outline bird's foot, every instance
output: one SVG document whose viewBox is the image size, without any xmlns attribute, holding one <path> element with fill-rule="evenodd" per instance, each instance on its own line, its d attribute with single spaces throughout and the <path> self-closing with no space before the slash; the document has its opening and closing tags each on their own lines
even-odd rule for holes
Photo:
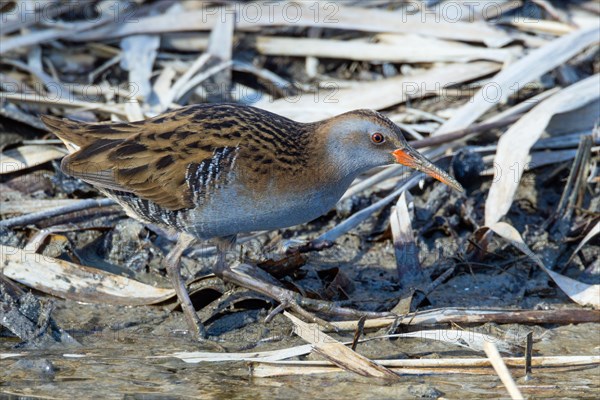
<svg viewBox="0 0 600 400">
<path fill-rule="evenodd" d="M 313 304 L 311 299 L 307 299 L 299 294 L 280 286 L 276 279 L 259 269 L 248 264 L 242 264 L 238 263 L 232 266 L 223 265 L 215 271 L 216 275 L 227 281 L 237 285 L 258 292 L 275 300 L 280 304 L 265 318 L 268 323 L 275 315 L 287 309 L 291 310 L 302 317 L 309 322 L 317 323 L 319 325 L 328 330 L 336 330 L 335 326 L 306 310 L 304 306 Z"/>
<path fill-rule="evenodd" d="M 323 314 L 343 319 L 357 319 L 362 317 L 373 318 L 390 315 L 390 313 L 365 312 L 338 306 L 331 302 L 307 298 L 295 292 L 282 287 L 279 281 L 265 271 L 251 265 L 243 263 L 228 264 L 226 260 L 226 253 L 232 249 L 235 242 L 235 238 L 221 238 L 216 240 L 218 259 L 212 271 L 223 280 L 262 294 L 280 303 L 267 317 L 267 322 L 273 318 L 276 314 L 286 309 L 293 311 L 308 321 L 316 323 L 326 329 L 336 331 L 336 327 L 312 313 Z M 304 250 L 311 251 L 322 247 L 312 245 L 297 251 L 300 255 Z M 330 246 L 328 242 L 325 247 Z"/>
</svg>

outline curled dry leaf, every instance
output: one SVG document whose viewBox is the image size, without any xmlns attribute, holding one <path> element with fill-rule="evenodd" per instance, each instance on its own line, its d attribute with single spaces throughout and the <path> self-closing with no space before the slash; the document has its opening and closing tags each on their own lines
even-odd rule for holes
<svg viewBox="0 0 600 400">
<path fill-rule="evenodd" d="M 507 240 L 518 249 L 529 257 L 552 278 L 552 279 L 568 297 L 577 303 L 583 305 L 587 305 L 600 308 L 600 285 L 589 285 L 557 273 L 546 268 L 540 258 L 527 246 L 519 233 L 515 228 L 508 224 L 503 222 L 498 222 L 488 227 L 497 234 Z"/>
<path fill-rule="evenodd" d="M 174 290 L 153 287 L 134 280 L 95 269 L 14 247 L 0 245 L 0 272 L 6 276 L 27 286 L 58 297 L 88 303 L 97 303 L 127 305 L 143 305 L 159 303 L 175 296 Z"/>
<path fill-rule="evenodd" d="M 542 134 L 553 115 L 574 110 L 583 106 L 600 97 L 600 74 L 596 74 L 564 89 L 539 104 L 508 129 L 506 133 L 499 140 L 494 163 L 498 172 L 492 184 L 486 201 L 485 214 L 485 224 L 490 226 L 499 221 L 508 211 L 513 201 L 513 196 L 516 191 L 531 148 Z"/>
<path fill-rule="evenodd" d="M 337 267 L 324 270 L 320 270 L 317 274 L 322 281 L 325 287 L 323 293 L 324 297 L 327 299 L 333 299 L 337 296 L 341 296 L 345 299 L 347 298 L 347 294 L 352 292 L 354 289 L 354 285 L 352 281 L 343 270 Z"/>
</svg>

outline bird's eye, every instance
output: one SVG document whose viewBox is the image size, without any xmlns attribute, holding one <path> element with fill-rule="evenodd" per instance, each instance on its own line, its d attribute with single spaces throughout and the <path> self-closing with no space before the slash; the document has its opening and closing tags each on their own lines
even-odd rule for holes
<svg viewBox="0 0 600 400">
<path fill-rule="evenodd" d="M 385 139 L 383 135 L 383 134 L 376 132 L 371 135 L 371 141 L 375 144 L 380 144 L 384 143 Z"/>
</svg>

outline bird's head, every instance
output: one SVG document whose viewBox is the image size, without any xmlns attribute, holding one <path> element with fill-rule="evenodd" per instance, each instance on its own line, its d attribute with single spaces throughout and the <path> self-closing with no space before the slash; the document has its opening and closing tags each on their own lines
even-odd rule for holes
<svg viewBox="0 0 600 400">
<path fill-rule="evenodd" d="M 337 165 L 341 165 L 344 173 L 360 173 L 373 167 L 397 163 L 425 173 L 457 190 L 462 191 L 462 186 L 452 177 L 437 167 L 430 161 L 408 144 L 400 128 L 386 117 L 374 110 L 356 110 L 332 118 L 323 122 L 322 127 L 325 133 L 327 151 L 335 161 Z"/>
</svg>

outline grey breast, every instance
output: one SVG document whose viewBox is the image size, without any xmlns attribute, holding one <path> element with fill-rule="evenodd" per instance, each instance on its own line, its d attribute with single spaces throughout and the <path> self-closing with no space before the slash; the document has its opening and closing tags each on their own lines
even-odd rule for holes
<svg viewBox="0 0 600 400">
<path fill-rule="evenodd" d="M 188 211 L 180 217 L 186 221 L 180 225 L 187 225 L 187 231 L 201 238 L 222 237 L 247 232 L 278 229 L 292 226 L 308 222 L 328 212 L 335 205 L 346 189 L 348 185 L 333 185 L 326 188 L 298 193 L 291 192 L 283 195 L 273 196 L 261 196 L 258 202 L 256 197 L 233 185 L 223 188 L 200 207 Z"/>
</svg>

